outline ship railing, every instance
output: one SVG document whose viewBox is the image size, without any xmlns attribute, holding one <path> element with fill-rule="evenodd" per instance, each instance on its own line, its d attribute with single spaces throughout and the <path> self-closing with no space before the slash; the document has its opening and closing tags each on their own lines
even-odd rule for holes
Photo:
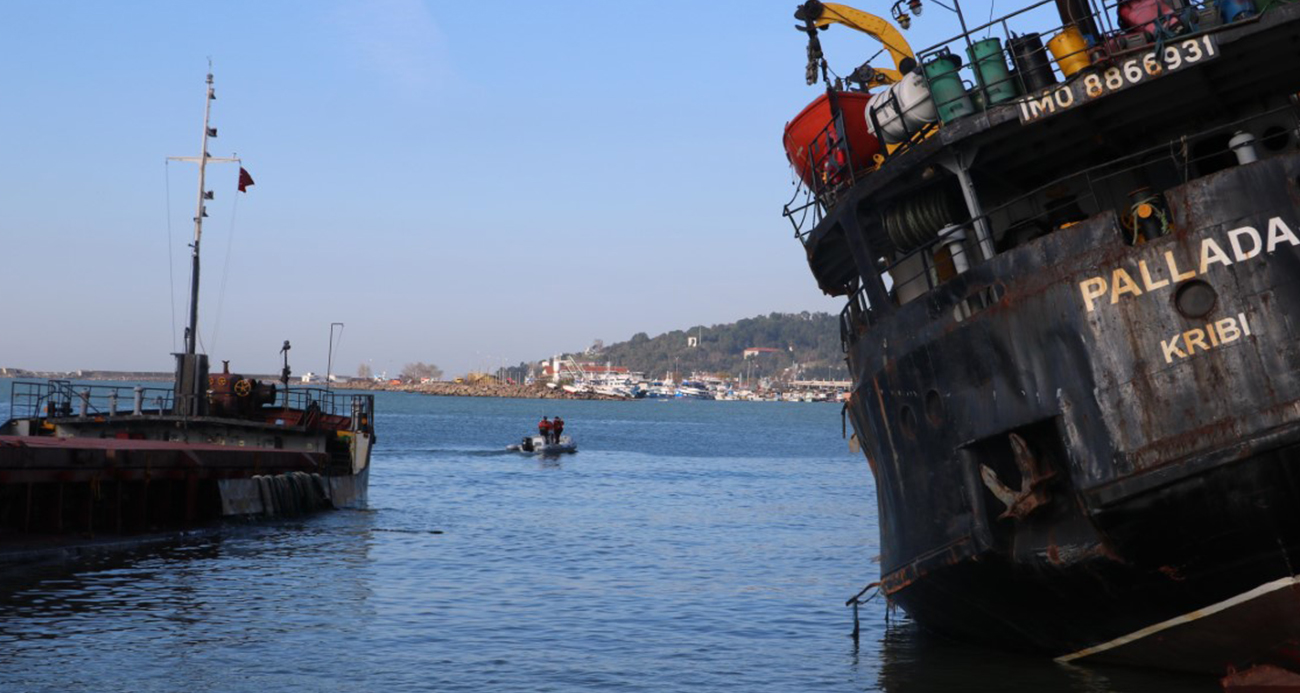
<svg viewBox="0 0 1300 693">
<path fill-rule="evenodd" d="M 908 303 L 963 273 L 978 262 L 975 239 L 973 231 L 974 219 L 961 224 L 955 224 L 942 230 L 932 239 L 914 248 L 896 255 L 897 259 L 886 266 L 883 276 L 886 280 L 886 286 L 899 305 Z M 971 310 L 963 308 L 959 310 L 959 319 L 968 316 Z"/>
<path fill-rule="evenodd" d="M 791 221 L 796 239 L 805 244 L 808 234 L 819 224 L 827 210 L 834 206 L 838 199 L 875 165 L 860 161 L 855 162 L 852 154 L 855 149 L 843 124 L 843 116 L 839 115 L 827 122 L 810 146 L 804 171 L 793 170 L 795 191 L 790 201 L 784 205 L 783 215 Z"/>
<path fill-rule="evenodd" d="M 851 293 L 845 306 L 840 315 L 840 331 L 842 351 L 847 354 L 860 337 L 873 325 L 873 315 L 869 298 L 864 288 L 859 288 Z"/>
<path fill-rule="evenodd" d="M 325 414 L 339 416 L 364 416 L 368 421 L 372 418 L 374 409 L 373 395 L 343 392 L 321 388 L 287 388 L 276 401 L 289 408 L 304 410 L 315 407 Z"/>
<path fill-rule="evenodd" d="M 795 238 L 802 244 L 806 246 L 808 237 L 811 232 L 821 221 L 823 217 L 823 211 L 817 203 L 815 195 L 800 182 L 796 176 L 794 193 L 790 201 L 783 206 L 783 214 L 792 224 Z"/>
<path fill-rule="evenodd" d="M 1040 22 L 1048 10 L 1055 12 L 1055 0 L 1041 1 L 1010 13 L 918 52 L 916 56 L 931 98 L 931 102 L 901 103 L 895 90 L 878 91 L 866 113 L 876 133 L 885 133 L 886 140 L 881 144 L 879 156 L 886 160 L 923 141 L 937 127 L 941 127 L 1029 92 L 1024 74 L 1042 74 L 1042 65 L 1052 75 L 1052 57 L 1045 46 L 1022 48 L 1018 58 L 1012 54 L 1013 24 L 1028 21 Z M 783 215 L 790 219 L 797 239 L 806 244 L 809 233 L 820 223 L 825 214 L 861 176 L 876 168 L 877 162 L 865 162 L 861 171 L 843 167 L 842 162 L 850 161 L 848 143 L 837 134 L 844 131 L 843 126 L 832 120 L 820 133 L 807 157 L 807 171 L 795 171 L 795 194 L 785 206 Z M 930 64 L 971 53 L 976 44 L 982 46 L 979 63 L 985 70 L 973 71 L 965 58 L 961 59 L 962 68 L 938 69 Z M 995 31 L 1001 34 L 996 52 L 986 48 Z M 1038 65 L 1040 70 L 1006 70 L 1007 65 Z M 931 123 L 922 111 L 935 108 L 937 120 Z M 1071 53 L 1060 58 L 1065 62 L 1078 57 Z M 1103 9 L 1092 4 L 1093 14 L 1101 14 Z M 989 35 L 982 38 L 973 37 L 980 31 Z M 1043 33 L 1063 31 L 1063 26 Z"/>
<path fill-rule="evenodd" d="M 1183 184 L 1210 171 L 1203 166 L 1225 167 L 1238 165 L 1228 135 L 1241 130 L 1261 130 L 1267 125 L 1274 131 L 1275 143 L 1266 134 L 1260 147 L 1273 153 L 1287 150 L 1300 130 L 1300 108 L 1293 104 L 1275 108 L 1112 159 L 1089 168 L 1056 179 L 990 208 L 980 218 L 992 229 L 1000 253 L 1107 212 L 1115 212 L 1122 241 L 1132 246 L 1164 235 L 1171 230 L 1171 214 L 1160 190 L 1119 184 L 1136 179 L 1162 177 Z M 979 256 L 973 231 L 975 218 L 945 228 L 914 247 L 895 250 L 881 272 L 885 287 L 896 305 L 903 305 L 923 296 L 975 265 Z M 854 305 L 866 300 L 854 294 L 841 315 L 841 331 L 846 350 L 872 324 L 870 311 Z M 992 288 L 979 289 L 955 306 L 955 318 L 962 321 L 1001 298 Z M 1138 212 L 1145 204 L 1152 213 L 1143 218 Z M 1218 134 L 1220 144 L 1214 146 L 1210 136 Z M 1022 213 L 1031 207 L 1035 213 Z"/>
<path fill-rule="evenodd" d="M 46 418 L 136 416 L 158 416 L 170 412 L 172 406 L 173 388 L 79 384 L 68 380 L 51 380 L 45 382 L 15 381 L 11 393 L 11 415 L 15 418 Z"/>
<path fill-rule="evenodd" d="M 991 20 L 917 52 L 916 58 L 937 113 L 937 124 L 940 128 L 995 107 L 1050 93 L 1053 89 L 1089 75 L 1116 83 L 1135 83 L 1147 75 L 1157 74 L 1168 61 L 1182 61 L 1171 43 L 1257 19 L 1250 0 L 1115 0 L 1074 0 L 1079 13 L 1071 22 L 1063 22 L 1054 0 L 1043 0 Z M 909 125 L 907 137 L 886 152 L 887 156 L 900 153 L 921 140 Z M 1124 60 L 1131 57 L 1140 58 L 1130 65 Z M 1265 12 L 1277 3 L 1265 3 Z M 1151 60 L 1145 60 L 1146 52 L 1151 51 Z"/>
<path fill-rule="evenodd" d="M 1184 59 L 1172 44 L 1254 20 L 1280 3 L 1276 0 L 1073 0 L 1079 14 L 1069 22 L 1062 22 L 1055 0 L 1042 0 L 991 20 L 917 52 L 916 59 L 932 101 L 902 104 L 893 90 L 879 92 L 867 114 L 878 133 L 892 129 L 903 134 L 887 136 L 879 154 L 885 162 L 924 141 L 935 130 L 997 107 L 1031 101 L 1040 103 L 1058 88 L 1089 76 L 1100 84 L 1131 84 L 1181 64 Z M 849 164 L 848 143 L 835 134 L 844 130 L 829 122 L 807 160 L 810 171 L 796 172 L 794 193 L 783 214 L 792 222 L 795 237 L 806 245 L 810 232 L 851 186 L 878 166 L 875 162 L 859 162 L 856 170 Z M 1260 14 L 1251 9 L 1256 2 L 1264 7 Z M 892 114 L 883 123 L 883 112 Z M 936 114 L 923 113 L 932 107 Z"/>
</svg>

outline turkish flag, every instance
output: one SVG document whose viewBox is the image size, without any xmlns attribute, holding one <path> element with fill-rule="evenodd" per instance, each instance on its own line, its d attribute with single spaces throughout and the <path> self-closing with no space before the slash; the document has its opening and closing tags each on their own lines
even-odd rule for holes
<svg viewBox="0 0 1300 693">
<path fill-rule="evenodd" d="M 246 192 L 246 187 L 256 184 L 251 176 L 245 169 L 241 167 L 239 172 L 238 189 L 239 192 Z"/>
</svg>

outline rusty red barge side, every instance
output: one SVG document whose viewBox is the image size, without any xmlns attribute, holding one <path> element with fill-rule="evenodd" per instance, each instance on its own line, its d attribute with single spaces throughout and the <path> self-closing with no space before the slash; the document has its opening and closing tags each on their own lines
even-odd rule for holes
<svg viewBox="0 0 1300 693">
<path fill-rule="evenodd" d="M 308 388 L 284 390 L 228 371 L 208 376 L 200 370 L 208 384 L 207 395 L 189 411 L 173 389 L 78 385 L 62 381 L 14 383 L 12 410 L 18 415 L 0 428 L 0 553 L 8 546 L 30 551 L 47 539 L 51 546 L 66 546 L 71 540 L 137 536 L 155 532 L 209 526 L 221 519 L 296 515 L 326 508 L 363 506 L 367 497 L 370 448 L 374 441 L 372 395 Z"/>
</svg>

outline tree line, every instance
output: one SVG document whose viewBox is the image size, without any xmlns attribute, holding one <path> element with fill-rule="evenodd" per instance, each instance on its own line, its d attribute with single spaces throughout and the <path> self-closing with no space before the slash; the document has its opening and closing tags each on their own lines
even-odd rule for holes
<svg viewBox="0 0 1300 693">
<path fill-rule="evenodd" d="M 840 342 L 838 317 L 827 313 L 805 311 L 800 313 L 772 313 L 731 323 L 676 330 L 652 337 L 641 331 L 626 341 L 608 345 L 598 338 L 586 351 L 563 354 L 580 361 L 606 362 L 645 374 L 650 379 L 661 379 L 670 374 L 677 379 L 696 373 L 709 373 L 729 377 L 797 379 L 844 379 L 847 374 Z M 441 380 L 445 372 L 432 363 L 415 362 L 405 364 L 398 377 L 406 382 L 418 382 L 424 379 Z M 532 364 L 522 363 L 515 367 L 503 368 L 496 376 L 521 382 L 532 368 Z M 357 371 L 358 377 L 369 378 L 373 375 L 369 364 L 362 364 Z M 761 352 L 746 359 L 744 352 L 752 348 L 762 348 Z"/>
<path fill-rule="evenodd" d="M 606 346 L 600 340 L 584 353 L 569 354 L 577 360 L 604 362 L 642 372 L 654 379 L 662 378 L 668 373 L 675 373 L 679 378 L 694 372 L 710 373 L 734 377 L 796 377 L 800 379 L 843 379 L 847 375 L 840 341 L 838 317 L 825 313 L 806 312 L 789 314 L 777 313 L 745 319 L 732 323 L 675 330 L 652 338 L 643 332 L 633 335 L 629 340 Z M 762 352 L 745 359 L 744 350 L 756 347 L 775 350 Z"/>
</svg>

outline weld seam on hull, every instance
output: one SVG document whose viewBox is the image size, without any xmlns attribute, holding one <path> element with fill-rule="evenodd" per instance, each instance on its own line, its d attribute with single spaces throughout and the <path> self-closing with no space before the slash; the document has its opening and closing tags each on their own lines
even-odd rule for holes
<svg viewBox="0 0 1300 693">
<path fill-rule="evenodd" d="M 1300 576 L 1291 576 L 1266 583 L 1246 592 L 1209 606 L 1161 622 L 1098 645 L 1055 658 L 1057 663 L 1066 663 L 1097 654 L 1128 644 L 1170 628 L 1192 622 L 1223 611 L 1275 591 L 1300 584 Z"/>
</svg>

